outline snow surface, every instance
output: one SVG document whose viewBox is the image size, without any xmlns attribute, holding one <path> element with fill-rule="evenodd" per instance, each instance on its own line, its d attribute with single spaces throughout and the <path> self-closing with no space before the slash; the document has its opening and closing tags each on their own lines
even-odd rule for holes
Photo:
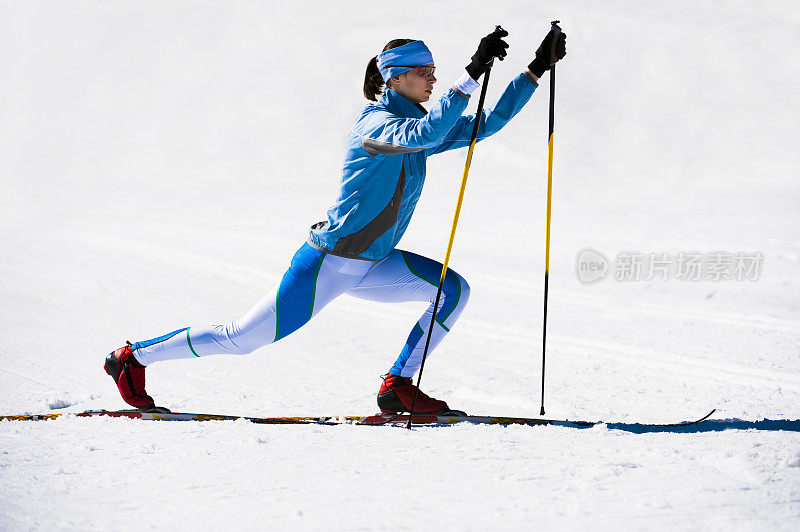
<svg viewBox="0 0 800 532">
<path fill-rule="evenodd" d="M 648 2 L 398 2 L 88 1 L 0 3 L 0 415 L 125 407 L 101 366 L 104 355 L 127 340 L 147 339 L 180 327 L 224 322 L 243 312 L 279 279 L 291 256 L 335 196 L 344 138 L 359 107 L 364 65 L 391 37 L 423 37 L 436 55 L 439 95 L 458 77 L 480 38 L 499 23 L 509 30 L 510 54 L 492 73 L 489 101 L 526 65 L 553 18 L 568 32 L 568 57 L 558 68 L 546 402 L 547 417 L 659 423 L 691 419 L 717 407 L 716 419 L 800 419 L 800 133 L 800 7 L 793 1 Z M 689 529 L 796 530 L 800 521 L 800 436 L 795 431 L 629 434 L 601 426 L 590 429 L 462 426 L 414 430 L 362 427 L 259 426 L 242 422 L 168 423 L 62 418 L 47 422 L 0 422 L 0 530 L 266 529 Z M 473 299 L 457 325 L 426 366 L 423 389 L 470 413 L 536 417 L 539 400 L 548 85 L 547 78 L 533 100 L 507 128 L 476 149 L 451 264 L 471 282 Z M 422 306 L 384 305 L 342 297 L 296 334 L 249 357 L 207 357 L 150 366 L 147 388 L 161 404 L 175 410 L 259 416 L 372 414 L 380 375 L 388 369 Z M 612 258 L 621 252 L 761 252 L 764 266 L 758 281 L 603 281 L 586 286 L 576 278 L 576 256 L 586 247 Z M 459 150 L 429 160 L 428 184 L 402 247 L 442 259 L 466 153 Z"/>
</svg>

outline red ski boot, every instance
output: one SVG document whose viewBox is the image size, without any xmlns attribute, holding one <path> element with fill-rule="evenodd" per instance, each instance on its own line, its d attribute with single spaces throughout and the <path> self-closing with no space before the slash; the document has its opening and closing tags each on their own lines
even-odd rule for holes
<svg viewBox="0 0 800 532">
<path fill-rule="evenodd" d="M 116 350 L 107 356 L 104 366 L 105 371 L 113 378 L 124 401 L 141 410 L 147 410 L 155 408 L 154 400 L 145 392 L 145 367 L 137 361 L 133 355 L 130 342 L 127 345 Z"/>
<path fill-rule="evenodd" d="M 381 412 L 389 413 L 410 412 L 417 386 L 413 385 L 411 377 L 403 377 L 390 374 L 382 375 L 383 381 L 378 393 L 377 402 Z M 450 411 L 446 402 L 432 398 L 420 390 L 417 394 L 414 410 L 414 414 L 439 414 Z"/>
</svg>

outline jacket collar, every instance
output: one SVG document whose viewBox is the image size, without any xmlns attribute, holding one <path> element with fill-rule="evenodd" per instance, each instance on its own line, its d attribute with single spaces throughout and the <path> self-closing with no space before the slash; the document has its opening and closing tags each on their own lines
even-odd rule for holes
<svg viewBox="0 0 800 532">
<path fill-rule="evenodd" d="M 388 109 L 391 112 L 401 116 L 413 118 L 422 118 L 428 113 L 422 106 L 411 101 L 397 92 L 387 88 L 382 96 L 381 101 Z"/>
</svg>

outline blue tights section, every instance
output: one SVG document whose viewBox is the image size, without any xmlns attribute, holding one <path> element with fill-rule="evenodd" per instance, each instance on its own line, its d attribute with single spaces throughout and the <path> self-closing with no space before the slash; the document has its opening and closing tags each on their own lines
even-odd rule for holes
<svg viewBox="0 0 800 532">
<path fill-rule="evenodd" d="M 412 330 L 400 354 L 390 370 L 389 371 L 390 374 L 400 376 L 405 366 L 415 347 L 423 338 L 427 334 L 426 331 L 421 328 L 418 322 Z"/>
<path fill-rule="evenodd" d="M 150 340 L 137 342 L 132 345 L 132 350 L 135 351 L 140 348 L 148 347 L 155 344 L 163 342 L 176 335 L 180 333 L 185 332 L 189 327 L 174 331 L 162 336 Z"/>
<path fill-rule="evenodd" d="M 305 243 L 294 255 L 289 268 L 285 273 L 281 280 L 278 292 L 276 334 L 274 342 L 290 334 L 301 327 L 311 319 L 313 310 L 317 278 L 323 260 L 326 254 Z"/>
<path fill-rule="evenodd" d="M 404 346 L 389 373 L 395 375 L 401 375 L 414 351 L 420 356 L 420 351 L 424 352 L 424 346 L 426 341 L 436 293 L 441 275 L 442 264 L 423 256 L 404 251 L 400 251 L 407 267 L 415 275 L 437 288 L 433 292 L 430 307 L 410 333 Z M 450 317 L 461 301 L 462 291 L 462 284 L 458 275 L 452 270 L 448 268 L 435 321 L 446 331 L 450 331 L 445 325 L 446 320 Z M 465 293 L 465 300 L 470 294 Z"/>
<path fill-rule="evenodd" d="M 415 275 L 425 280 L 438 289 L 439 280 L 441 276 L 442 264 L 429 258 L 406 251 L 400 251 L 405 262 L 410 271 Z M 436 315 L 436 321 L 441 324 L 444 324 L 459 302 L 461 290 L 461 282 L 458 276 L 452 269 L 448 268 L 443 287 L 439 310 Z"/>
</svg>

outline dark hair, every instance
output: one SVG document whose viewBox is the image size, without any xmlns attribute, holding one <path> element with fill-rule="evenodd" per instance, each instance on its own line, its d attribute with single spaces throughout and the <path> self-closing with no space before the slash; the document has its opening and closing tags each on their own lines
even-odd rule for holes
<svg viewBox="0 0 800 532">
<path fill-rule="evenodd" d="M 368 62 L 365 75 L 363 91 L 366 98 L 372 101 L 377 101 L 377 96 L 383 93 L 384 81 L 377 65 L 377 55 Z M 409 43 L 414 42 L 414 39 L 395 39 L 388 42 L 382 51 L 384 52 L 388 50 L 402 46 Z"/>
</svg>

